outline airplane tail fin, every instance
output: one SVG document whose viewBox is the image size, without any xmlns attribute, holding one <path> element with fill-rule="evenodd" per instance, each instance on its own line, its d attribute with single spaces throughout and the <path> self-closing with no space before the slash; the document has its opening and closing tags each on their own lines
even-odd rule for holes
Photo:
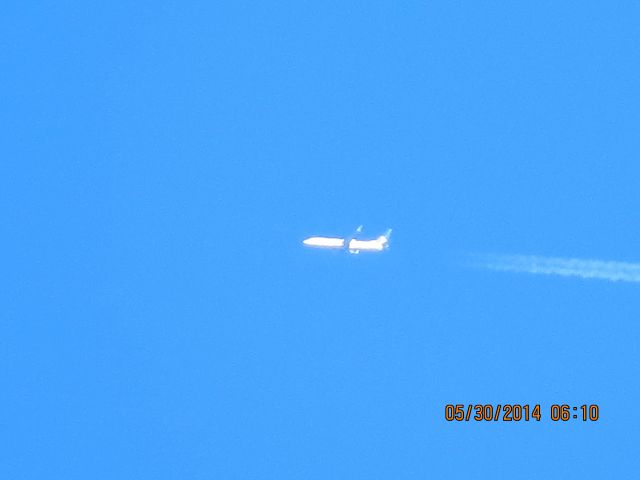
<svg viewBox="0 0 640 480">
<path fill-rule="evenodd" d="M 390 238 L 392 231 L 392 229 L 387 229 L 384 233 L 384 234 L 377 239 L 385 245 L 385 247 L 388 246 Z"/>
</svg>

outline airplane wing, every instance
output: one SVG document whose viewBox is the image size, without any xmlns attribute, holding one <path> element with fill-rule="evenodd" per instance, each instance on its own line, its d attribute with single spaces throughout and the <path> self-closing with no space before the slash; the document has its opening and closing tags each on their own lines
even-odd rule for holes
<svg viewBox="0 0 640 480">
<path fill-rule="evenodd" d="M 352 234 L 345 239 L 345 244 L 344 244 L 348 249 L 350 245 L 352 240 L 356 239 L 358 235 L 362 232 L 363 226 L 364 225 L 359 225 Z M 356 254 L 360 252 L 357 250 L 349 250 L 350 253 L 354 253 Z"/>
</svg>

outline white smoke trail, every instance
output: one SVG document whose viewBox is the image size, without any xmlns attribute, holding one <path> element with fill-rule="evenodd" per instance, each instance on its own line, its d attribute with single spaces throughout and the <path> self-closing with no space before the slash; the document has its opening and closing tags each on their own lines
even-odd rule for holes
<svg viewBox="0 0 640 480">
<path fill-rule="evenodd" d="M 586 259 L 551 257 L 527 255 L 486 255 L 476 257 L 476 265 L 493 270 L 529 273 L 534 274 L 556 275 L 568 277 L 577 277 L 587 279 L 599 279 L 613 281 L 640 282 L 640 263 L 632 263 Z"/>
</svg>

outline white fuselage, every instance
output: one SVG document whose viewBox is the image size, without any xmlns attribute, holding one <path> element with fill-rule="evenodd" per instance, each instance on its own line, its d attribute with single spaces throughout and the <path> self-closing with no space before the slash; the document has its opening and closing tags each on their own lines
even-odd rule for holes
<svg viewBox="0 0 640 480">
<path fill-rule="evenodd" d="M 303 239 L 303 244 L 308 246 L 322 248 L 335 248 L 340 249 L 344 247 L 345 240 L 341 238 L 325 237 L 310 237 L 304 240 Z"/>
<path fill-rule="evenodd" d="M 362 251 L 383 251 L 387 243 L 387 240 L 382 237 L 374 240 L 361 240 L 353 239 L 349 241 L 348 249 L 353 252 Z"/>
<path fill-rule="evenodd" d="M 388 244 L 388 240 L 383 236 L 382 236 L 374 240 L 363 240 L 353 239 L 349 240 L 346 249 L 353 253 L 357 253 L 360 251 L 381 251 L 385 249 Z M 344 249 L 346 240 L 341 238 L 329 237 L 309 237 L 303 241 L 303 244 L 312 247 L 334 249 Z"/>
</svg>

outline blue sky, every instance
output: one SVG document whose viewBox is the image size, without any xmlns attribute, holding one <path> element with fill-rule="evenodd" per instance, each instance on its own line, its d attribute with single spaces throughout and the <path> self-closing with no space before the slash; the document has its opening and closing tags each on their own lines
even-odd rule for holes
<svg viewBox="0 0 640 480">
<path fill-rule="evenodd" d="M 471 253 L 540 255 L 640 262 L 639 136 L 640 6 L 634 4 L 459 2 L 112 2 L 107 5 L 45 1 L 5 3 L 1 20 L 0 198 L 4 274 L 0 294 L 1 426 L 0 473 L 3 478 L 607 478 L 635 478 L 640 468 L 637 446 L 639 425 L 639 284 L 469 269 L 462 260 Z M 446 403 L 542 404 L 540 423 L 447 423 L 443 416 Z M 360 223 L 371 236 L 393 226 L 392 248 L 383 254 L 354 256 L 301 248 L 301 239 L 314 234 L 349 234 Z M 599 404 L 602 419 L 595 423 L 550 421 L 552 403 Z"/>
</svg>

